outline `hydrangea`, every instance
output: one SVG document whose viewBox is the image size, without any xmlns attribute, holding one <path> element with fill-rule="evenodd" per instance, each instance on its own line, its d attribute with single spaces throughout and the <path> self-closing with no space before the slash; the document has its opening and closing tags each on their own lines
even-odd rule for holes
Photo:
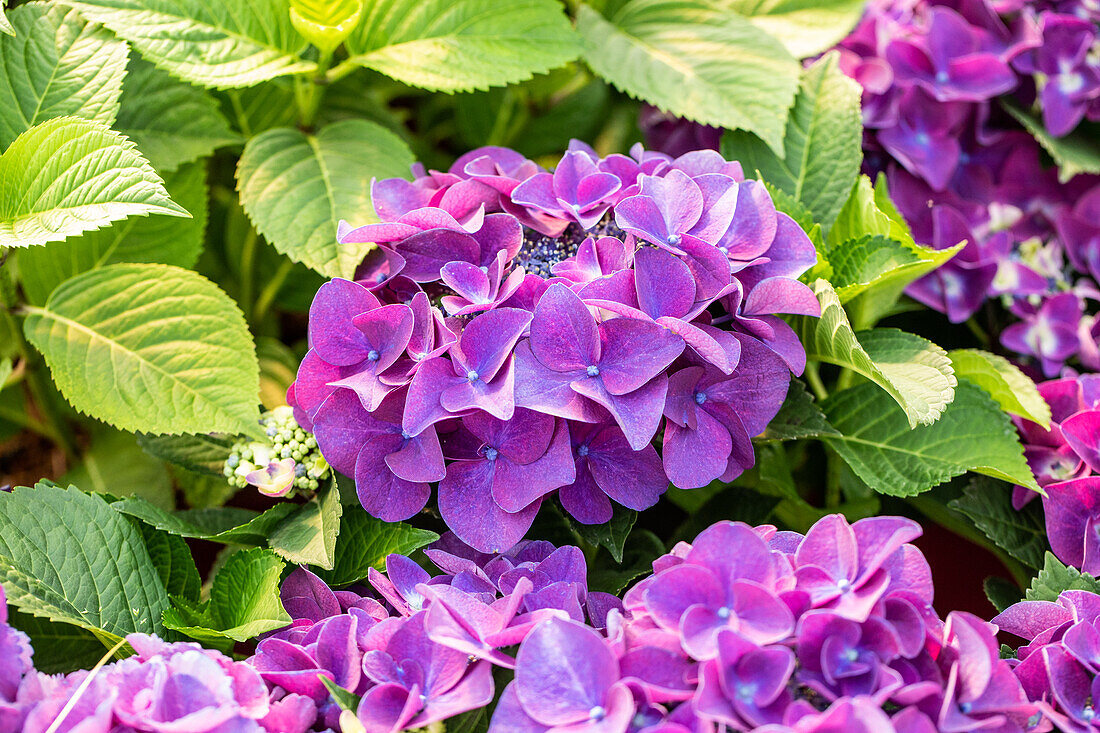
<svg viewBox="0 0 1100 733">
<path fill-rule="evenodd" d="M 1100 261 L 1098 178 L 1082 175 L 1064 183 L 1040 163 L 1044 156 L 1037 142 L 996 100 L 1009 94 L 1017 107 L 1037 106 L 1047 133 L 1055 137 L 1070 135 L 1086 120 L 1100 120 L 1100 60 L 1096 6 L 1091 1 L 877 0 L 871 3 L 858 27 L 838 45 L 841 69 L 863 87 L 865 171 L 887 176 L 893 196 L 918 241 L 940 249 L 966 242 L 961 252 L 936 271 L 909 286 L 909 295 L 958 322 L 969 320 L 989 298 L 1000 298 L 1016 321 L 999 334 L 1002 346 L 1032 362 L 1048 377 L 1059 375 L 1066 363 L 1075 360 L 1089 370 L 1100 369 L 1099 329 L 1088 304 L 1098 297 L 1095 263 Z"/>
<path fill-rule="evenodd" d="M 784 400 L 790 374 L 805 368 L 805 351 L 780 314 L 819 314 L 817 299 L 797 278 L 817 261 L 814 246 L 789 216 L 777 211 L 764 187 L 713 151 L 692 151 L 675 158 L 635 147 L 629 155 L 600 156 L 576 140 L 551 172 L 513 151 L 492 146 L 469 152 L 445 172 L 414 167 L 415 178 L 374 182 L 372 198 L 380 223 L 341 226 L 340 241 L 376 243 L 352 280 L 333 279 L 319 290 L 310 311 L 308 351 L 288 396 L 299 424 L 315 433 L 320 450 L 336 470 L 353 477 L 364 509 L 387 522 L 407 519 L 423 509 L 437 483 L 439 513 L 460 539 L 483 552 L 502 552 L 522 539 L 542 504 L 557 495 L 566 511 L 585 524 L 608 522 L 616 503 L 638 511 L 653 505 L 671 481 L 682 488 L 697 488 L 723 476 L 727 481 L 755 463 L 749 439 L 762 431 Z M 653 445 L 664 434 L 663 456 Z"/>
<path fill-rule="evenodd" d="M 329 464 L 319 451 L 315 437 L 303 429 L 294 418 L 293 408 L 282 406 L 266 413 L 260 418 L 260 424 L 268 437 L 268 442 L 237 441 L 233 446 L 225 462 L 223 472 L 230 484 L 240 489 L 252 484 L 263 494 L 274 497 L 290 496 L 295 490 L 316 491 L 321 481 L 330 476 Z"/>
</svg>

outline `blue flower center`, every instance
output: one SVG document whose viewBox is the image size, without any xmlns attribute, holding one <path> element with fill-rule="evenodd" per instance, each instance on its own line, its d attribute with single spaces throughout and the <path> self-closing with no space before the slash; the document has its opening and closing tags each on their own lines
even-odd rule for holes
<svg viewBox="0 0 1100 733">
<path fill-rule="evenodd" d="M 586 457 L 589 453 L 589 447 L 586 445 L 581 445 L 577 447 L 577 452 L 578 456 L 582 457 Z"/>
<path fill-rule="evenodd" d="M 372 349 L 367 353 L 367 359 L 370 361 L 378 361 L 380 357 L 380 353 L 376 350 Z"/>
<path fill-rule="evenodd" d="M 737 697 L 744 701 L 748 702 L 751 701 L 756 691 L 756 686 L 746 683 L 737 684 L 736 691 Z"/>
<path fill-rule="evenodd" d="M 694 400 L 697 405 L 703 405 L 707 400 L 707 396 L 705 392 L 696 392 L 694 396 Z"/>
<path fill-rule="evenodd" d="M 500 452 L 496 448 L 490 447 L 486 447 L 484 450 L 484 455 L 485 459 L 491 462 L 496 460 Z"/>
<path fill-rule="evenodd" d="M 853 663 L 857 661 L 859 657 L 858 650 L 854 649 L 850 649 L 845 652 L 844 657 L 848 662 Z"/>
<path fill-rule="evenodd" d="M 1091 721 L 1095 717 L 1096 713 L 1092 706 L 1086 706 L 1082 711 L 1082 718 L 1087 721 Z"/>
<path fill-rule="evenodd" d="M 677 234 L 669 234 L 666 239 L 666 243 L 671 246 L 677 246 L 681 241 L 681 236 Z"/>
<path fill-rule="evenodd" d="M 413 436 L 406 431 L 407 430 L 402 430 L 401 433 L 402 438 L 406 440 L 411 439 Z"/>
<path fill-rule="evenodd" d="M 606 711 L 604 707 L 597 705 L 590 709 L 589 714 L 590 720 L 594 722 L 601 722 L 606 716 Z"/>
<path fill-rule="evenodd" d="M 730 609 L 728 607 L 724 606 L 717 609 L 716 614 L 720 619 L 728 619 L 731 613 Z"/>
<path fill-rule="evenodd" d="M 968 702 L 964 702 L 959 705 L 960 712 L 966 715 L 970 713 L 972 709 L 972 704 Z"/>
<path fill-rule="evenodd" d="M 950 80 L 950 76 L 946 70 L 941 70 L 936 73 L 935 78 L 936 82 L 940 84 L 947 84 Z"/>
<path fill-rule="evenodd" d="M 837 583 L 837 587 L 839 591 L 843 593 L 848 592 L 851 588 L 851 582 L 845 578 L 841 578 Z"/>
<path fill-rule="evenodd" d="M 471 369 L 467 373 L 466 378 L 471 382 L 477 381 L 479 379 L 479 375 L 477 371 Z"/>
<path fill-rule="evenodd" d="M 599 376 L 600 372 L 598 366 L 594 365 L 589 365 L 586 370 L 588 377 L 594 377 Z"/>
</svg>

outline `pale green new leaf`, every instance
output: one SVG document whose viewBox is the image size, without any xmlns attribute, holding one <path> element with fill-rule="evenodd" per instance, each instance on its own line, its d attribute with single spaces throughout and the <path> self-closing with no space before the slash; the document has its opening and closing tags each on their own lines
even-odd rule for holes
<svg viewBox="0 0 1100 733">
<path fill-rule="evenodd" d="M 377 124 L 362 120 L 346 120 L 326 126 L 316 135 L 308 135 L 296 129 L 280 128 L 267 131 L 249 140 L 239 164 L 237 174 L 241 203 L 256 228 L 278 251 L 328 277 L 351 277 L 370 244 L 338 244 L 337 230 L 340 220 L 346 220 L 356 226 L 376 221 L 370 199 L 371 178 L 406 177 L 414 157 L 402 140 Z"/>
<path fill-rule="evenodd" d="M 952 399 L 956 382 L 948 357 L 942 349 L 924 338 L 895 329 L 876 329 L 855 334 L 836 292 L 827 281 L 818 279 L 813 286 L 823 310 L 820 319 L 805 318 L 801 320 L 801 338 L 806 348 L 808 358 L 848 368 L 866 377 L 884 389 L 902 408 L 910 427 L 936 422 Z"/>
<path fill-rule="evenodd" d="M 14 31 L 13 38 L 0 38 L 0 150 L 6 148 L 24 131 L 48 119 L 68 115 L 97 120 L 109 125 L 116 119 L 129 48 L 100 25 L 86 22 L 77 12 L 60 5 L 31 3 L 20 6 L 11 12 L 9 18 Z"/>
<path fill-rule="evenodd" d="M 40 247 L 30 248 L 20 254 L 22 286 L 28 301 L 37 305 L 44 303 L 52 291 L 64 281 L 79 273 L 120 262 L 156 262 L 187 268 L 194 266 L 201 252 L 207 219 L 207 190 L 205 166 L 199 163 L 184 166 L 165 177 L 165 188 L 172 199 L 191 214 L 191 218 L 183 221 L 174 216 L 155 215 L 147 217 L 132 217 L 102 229 Z"/>
<path fill-rule="evenodd" d="M 269 549 L 254 548 L 233 553 L 213 578 L 209 603 L 202 608 L 198 619 L 195 613 L 181 612 L 173 607 L 164 612 L 164 626 L 204 641 L 231 639 L 236 642 L 246 641 L 266 632 L 289 625 L 291 621 L 280 600 L 279 583 L 285 563 Z M 173 597 L 175 602 L 191 611 L 194 607 Z M 192 624 L 201 619 L 204 624 L 196 626 Z"/>
<path fill-rule="evenodd" d="M 960 349 L 948 352 L 957 378 L 970 381 L 989 393 L 1004 411 L 1037 423 L 1045 429 L 1049 429 L 1051 415 L 1050 408 L 1040 394 L 1034 382 L 1018 368 L 1001 356 L 980 350 Z"/>
<path fill-rule="evenodd" d="M 890 396 L 872 384 L 865 383 L 832 394 L 822 406 L 830 423 L 840 432 L 841 436 L 824 436 L 823 440 L 840 454 L 857 475 L 875 491 L 896 496 L 913 496 L 969 470 L 1031 488 L 1038 491 L 1038 487 L 1023 455 L 1023 450 L 1010 419 L 988 395 L 965 380 L 956 387 L 954 399 L 934 424 L 911 428 L 903 411 L 891 401 Z"/>
<path fill-rule="evenodd" d="M 217 286 L 196 273 L 171 266 L 148 264 L 115 264 L 80 274 L 57 287 L 43 307 L 26 306 L 25 335 L 43 354 L 60 391 L 76 409 L 125 430 L 156 434 L 221 432 L 259 435 L 258 410 L 259 370 L 251 335 L 237 305 Z"/>
<path fill-rule="evenodd" d="M 348 37 L 359 22 L 363 8 L 363 0 L 290 0 L 290 18 L 295 29 L 306 39 L 325 52 L 330 52 Z"/>
<path fill-rule="evenodd" d="M 797 199 L 813 213 L 815 220 L 827 231 L 843 205 L 857 179 L 862 158 L 862 126 L 860 114 L 860 86 L 839 69 L 838 56 L 832 52 L 803 71 L 799 90 L 786 125 L 783 157 L 778 156 L 755 135 L 739 130 L 728 132 L 722 139 L 722 153 L 727 159 L 740 161 L 746 172 L 758 171 L 763 179 Z"/>
<path fill-rule="evenodd" d="M 1048 132 L 1042 120 L 1030 112 L 1022 109 L 1006 99 L 1002 99 L 1002 106 L 1025 127 L 1036 140 L 1051 156 L 1058 167 L 1059 181 L 1063 183 L 1081 173 L 1100 173 L 1100 150 L 1095 127 L 1087 127 L 1088 122 L 1064 137 L 1055 137 Z"/>
<path fill-rule="evenodd" d="M 33 488 L 20 487 L 11 492 L 0 492 L 0 578 L 10 604 L 26 613 L 88 629 L 104 641 L 117 640 L 129 633 L 162 633 L 161 614 L 169 604 L 165 589 L 136 526 L 112 509 L 101 497 L 76 490 L 41 484 Z"/>
<path fill-rule="evenodd" d="M 866 4 L 866 0 L 720 0 L 721 4 L 733 11 L 746 16 L 760 29 L 779 39 L 796 58 L 808 58 L 829 49 L 846 36 L 858 22 Z"/>
<path fill-rule="evenodd" d="M 168 173 L 187 163 L 206 157 L 221 147 L 243 142 L 231 129 L 212 96 L 204 90 L 172 78 L 169 74 L 142 60 L 131 60 L 124 83 L 115 129 L 130 138 L 160 173 Z"/>
<path fill-rule="evenodd" d="M 912 248 L 898 241 L 881 235 L 875 234 L 852 239 L 825 251 L 829 269 L 829 280 L 836 290 L 841 302 L 847 302 L 875 285 L 880 279 L 903 268 L 914 266 L 922 261 Z"/>
<path fill-rule="evenodd" d="M 1067 566 L 1058 560 L 1051 552 L 1047 552 L 1044 557 L 1043 567 L 1032 581 L 1030 588 L 1026 590 L 1026 600 L 1056 602 L 1063 591 L 1072 590 L 1082 590 L 1093 594 L 1100 593 L 1100 581 L 1091 575 L 1080 571 L 1075 567 Z"/>
<path fill-rule="evenodd" d="M 317 574 L 328 584 L 335 587 L 345 586 L 366 579 L 370 569 L 384 570 L 386 557 L 391 554 L 410 555 L 413 551 L 436 541 L 439 537 L 436 533 L 399 522 L 386 522 L 373 518 L 365 512 L 355 510 L 342 517 L 336 548 L 336 559 L 332 570 L 318 570 Z"/>
<path fill-rule="evenodd" d="M 470 91 L 522 81 L 571 61 L 580 53 L 581 46 L 563 11 L 562 5 L 554 0 L 372 0 L 363 14 L 363 20 L 345 43 L 353 61 L 410 85 L 446 92 Z"/>
<path fill-rule="evenodd" d="M 161 214 L 188 217 L 187 211 L 171 200 L 160 179 L 130 141 L 99 122 L 63 117 L 47 121 L 22 133 L 0 157 L 0 247 L 24 247 L 43 244 L 104 227 L 114 221 L 137 215 Z"/>
<path fill-rule="evenodd" d="M 269 546 L 277 553 L 293 563 L 314 565 L 325 570 L 333 570 L 337 537 L 340 532 L 341 518 L 343 511 L 335 481 L 332 481 L 311 500 L 283 521 L 271 534 Z"/>
<path fill-rule="evenodd" d="M 86 17 L 101 23 L 129 42 L 148 60 L 185 81 L 213 88 L 246 87 L 279 76 L 313 71 L 317 65 L 298 56 L 305 46 L 289 21 L 289 0 L 91 0 L 66 0 Z"/>
<path fill-rule="evenodd" d="M 0 0 L 0 32 L 10 35 L 15 35 L 15 31 L 10 20 L 6 15 L 5 8 L 7 0 Z"/>
<path fill-rule="evenodd" d="M 631 96 L 648 102 L 664 110 L 699 123 L 753 132 L 782 157 L 786 119 L 799 85 L 800 66 L 781 44 L 746 19 L 703 0 L 634 0 L 622 4 L 608 18 L 583 3 L 577 10 L 577 28 L 585 43 L 584 58 L 594 71 Z"/>
</svg>

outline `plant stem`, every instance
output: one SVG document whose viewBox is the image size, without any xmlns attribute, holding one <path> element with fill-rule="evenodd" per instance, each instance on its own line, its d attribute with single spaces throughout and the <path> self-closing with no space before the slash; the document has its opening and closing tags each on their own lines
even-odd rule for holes
<svg viewBox="0 0 1100 733">
<path fill-rule="evenodd" d="M 295 79 L 295 92 L 299 115 L 299 125 L 304 130 L 312 130 L 318 114 L 323 96 L 323 88 L 331 83 L 327 75 L 328 70 L 333 58 L 331 51 L 322 53 L 317 63 L 317 68 L 313 74 L 308 77 L 301 76 Z"/>
<path fill-rule="evenodd" d="M 294 264 L 290 259 L 284 259 L 276 272 L 264 287 L 257 298 L 253 312 L 253 323 L 261 321 L 266 314 L 281 289 L 292 269 Z"/>
<path fill-rule="evenodd" d="M 328 84 L 332 84 L 347 76 L 356 70 L 361 67 L 350 58 L 339 63 L 327 71 L 324 76 Z"/>
<path fill-rule="evenodd" d="M 253 227 L 249 227 L 242 246 L 241 263 L 241 272 L 240 305 L 242 310 L 247 313 L 252 307 L 254 267 L 254 263 L 258 239 L 258 235 Z"/>
<path fill-rule="evenodd" d="M 828 392 L 820 377 L 818 364 L 812 361 L 807 363 L 804 373 L 808 384 L 818 400 L 822 401 L 828 398 Z"/>
</svg>

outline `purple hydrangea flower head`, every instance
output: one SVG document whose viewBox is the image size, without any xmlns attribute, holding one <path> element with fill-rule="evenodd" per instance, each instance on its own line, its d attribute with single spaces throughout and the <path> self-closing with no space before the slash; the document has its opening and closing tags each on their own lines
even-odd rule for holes
<svg viewBox="0 0 1100 733">
<path fill-rule="evenodd" d="M 9 626 L 6 598 L 3 588 L 0 586 L 0 658 L 6 661 L 0 667 L 0 729 L 18 730 L 23 716 L 22 707 L 17 701 L 17 694 L 25 676 L 32 672 L 32 651 L 28 637 L 23 633 Z"/>
<path fill-rule="evenodd" d="M 933 230 L 932 246 L 936 249 L 946 249 L 965 242 L 963 249 L 944 265 L 913 283 L 906 289 L 906 293 L 915 299 L 947 314 L 949 321 L 962 322 L 969 318 L 981 305 L 998 272 L 998 263 L 986 255 L 961 214 L 947 206 L 939 206 L 932 210 Z"/>
<path fill-rule="evenodd" d="M 320 289 L 310 312 L 310 346 L 287 398 L 300 425 L 316 432 L 320 449 L 336 470 L 355 477 L 360 500 L 369 513 L 388 520 L 407 519 L 426 506 L 436 485 L 441 514 L 459 536 L 479 549 L 502 552 L 519 540 L 544 500 L 557 495 L 568 512 L 587 524 L 609 521 L 615 502 L 637 510 L 653 505 L 668 485 L 670 465 L 662 464 L 653 445 L 664 425 L 670 375 L 695 367 L 718 370 L 729 394 L 705 409 L 721 414 L 726 435 L 737 435 L 708 450 L 707 471 L 730 477 L 754 463 L 750 438 L 762 432 L 785 392 L 790 372 L 801 373 L 806 353 L 781 314 L 818 315 L 817 297 L 797 279 L 817 261 L 815 247 L 789 216 L 777 212 L 766 189 L 714 150 L 695 150 L 673 157 L 634 146 L 628 155 L 601 156 L 584 142 L 574 141 L 552 172 L 505 148 L 484 147 L 460 157 L 446 173 L 414 166 L 414 180 L 376 181 L 371 190 L 379 222 L 340 229 L 341 242 L 374 244 L 352 280 L 334 280 Z M 471 573 L 466 590 L 476 594 L 482 579 Z M 534 431 L 523 437 L 507 425 L 513 422 Z"/>
<path fill-rule="evenodd" d="M 932 188 L 938 191 L 945 189 L 955 171 L 961 155 L 960 134 L 969 114 L 969 106 L 962 102 L 937 103 L 922 87 L 912 87 L 904 92 L 900 99 L 897 125 L 882 130 L 878 136 L 879 142 L 909 171 L 927 181 Z"/>
<path fill-rule="evenodd" d="M 1096 40 L 1096 24 L 1083 19 L 1067 15 L 1047 14 L 1042 21 L 1042 42 L 1037 47 L 1026 51 L 1013 61 L 1015 67 L 1026 73 L 1041 74 L 1046 78 L 1039 93 L 1044 123 L 1051 134 L 1060 137 L 1071 132 L 1084 117 L 1091 101 L 1100 95 L 1100 68 L 1087 58 Z"/>
<path fill-rule="evenodd" d="M 1020 305 L 1014 310 L 1023 320 L 1008 326 L 1001 335 L 1001 340 L 1004 345 L 1015 352 L 1035 357 L 1040 363 L 1043 373 L 1049 377 L 1059 373 L 1065 361 L 1075 354 L 1079 348 L 1078 325 L 1083 314 L 1081 300 L 1075 293 L 1064 292 L 1045 299 L 1037 309 L 1028 305 Z"/>
<path fill-rule="evenodd" d="M 1100 574 L 1100 498 L 1100 476 L 1086 476 L 1080 478 L 1048 485 L 1043 500 L 1048 540 L 1055 555 L 1066 564 L 1074 566 L 1089 574 Z"/>
</svg>

